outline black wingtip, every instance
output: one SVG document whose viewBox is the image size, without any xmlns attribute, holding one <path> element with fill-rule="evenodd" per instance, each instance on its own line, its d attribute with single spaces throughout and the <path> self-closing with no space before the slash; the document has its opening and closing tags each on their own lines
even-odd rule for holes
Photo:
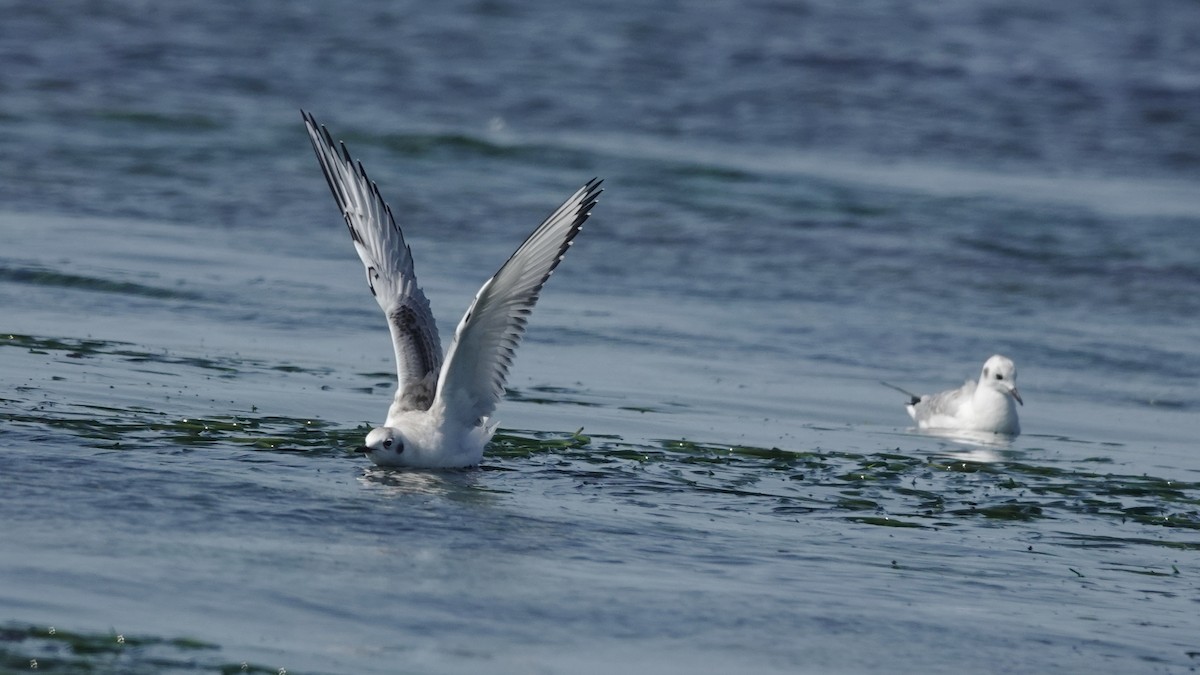
<svg viewBox="0 0 1200 675">
<path fill-rule="evenodd" d="M 578 214 L 579 218 L 575 226 L 580 228 L 590 214 L 591 209 L 595 206 L 598 201 L 600 194 L 604 191 L 602 187 L 603 179 L 595 177 L 586 182 L 582 189 L 586 192 L 579 203 Z"/>
<path fill-rule="evenodd" d="M 312 113 L 301 108 L 300 111 L 302 118 L 306 124 L 314 129 L 323 128 L 316 120 Z"/>
<path fill-rule="evenodd" d="M 921 397 L 900 387 L 881 380 L 880 383 L 884 386 L 899 392 L 909 397 L 910 399 L 907 405 L 915 405 L 921 401 Z"/>
</svg>

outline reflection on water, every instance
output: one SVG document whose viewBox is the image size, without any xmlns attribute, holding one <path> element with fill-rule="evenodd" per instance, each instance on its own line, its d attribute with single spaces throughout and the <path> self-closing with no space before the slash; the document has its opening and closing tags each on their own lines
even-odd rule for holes
<svg viewBox="0 0 1200 675">
<path fill-rule="evenodd" d="M 1014 438 L 1010 435 L 968 430 L 934 429 L 926 429 L 912 432 L 953 442 L 961 447 L 948 447 L 943 444 L 942 449 L 952 452 L 954 457 L 968 461 L 983 462 L 996 462 L 1017 457 L 1021 454 L 1012 452 Z"/>
<path fill-rule="evenodd" d="M 472 478 L 478 474 L 478 469 L 462 469 L 451 471 L 414 471 L 373 466 L 365 469 L 357 480 L 364 488 L 379 493 L 390 495 L 416 495 L 460 497 L 472 488 L 478 487 L 479 482 Z"/>
</svg>

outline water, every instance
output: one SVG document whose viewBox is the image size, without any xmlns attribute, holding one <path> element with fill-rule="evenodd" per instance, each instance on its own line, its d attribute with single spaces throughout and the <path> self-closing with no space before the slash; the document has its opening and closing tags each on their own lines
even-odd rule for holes
<svg viewBox="0 0 1200 675">
<path fill-rule="evenodd" d="M 0 34 L 0 363 L 0 670 L 64 672 L 618 672 L 1190 672 L 1200 659 L 1200 463 L 1200 327 L 1200 9 L 1195 3 L 865 2 L 573 5 L 491 1 L 441 4 L 210 3 L 200 10 L 141 3 L 4 3 Z M 379 471 L 349 451 L 384 414 L 394 372 L 386 333 L 302 131 L 302 105 L 352 146 L 401 218 L 445 336 L 482 282 L 550 209 L 593 174 L 609 189 L 537 307 L 498 415 L 502 428 L 480 468 L 442 473 Z M 880 379 L 925 392 L 957 385 L 997 351 L 1019 365 L 1024 435 L 1009 444 L 982 448 L 910 431 L 899 399 Z"/>
</svg>

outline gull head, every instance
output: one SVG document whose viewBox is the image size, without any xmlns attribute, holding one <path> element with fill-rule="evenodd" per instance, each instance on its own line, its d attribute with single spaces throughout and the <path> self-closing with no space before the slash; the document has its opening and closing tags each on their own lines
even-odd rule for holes
<svg viewBox="0 0 1200 675">
<path fill-rule="evenodd" d="M 1024 405 L 1017 388 L 1016 383 L 1017 374 L 1015 365 L 1012 360 L 1001 355 L 993 355 L 984 363 L 979 382 L 979 386 L 985 386 L 1004 394 L 1011 395 L 1019 404 Z"/>
<path fill-rule="evenodd" d="M 407 464 L 405 454 L 410 444 L 406 436 L 399 430 L 393 427 L 378 427 L 373 429 L 367 434 L 364 445 L 356 449 L 360 452 L 365 453 L 375 464 L 383 466 L 399 466 Z"/>
</svg>

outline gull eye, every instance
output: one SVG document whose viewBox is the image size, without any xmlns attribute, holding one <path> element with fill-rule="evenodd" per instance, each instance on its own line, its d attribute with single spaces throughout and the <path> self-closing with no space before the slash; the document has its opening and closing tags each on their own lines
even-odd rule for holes
<svg viewBox="0 0 1200 675">
<path fill-rule="evenodd" d="M 392 438 L 388 438 L 384 441 L 383 446 L 384 448 L 388 448 L 390 449 L 393 443 L 393 439 Z"/>
<path fill-rule="evenodd" d="M 1004 378 L 1002 374 L 1001 373 L 997 373 L 995 377 L 998 380 L 1003 380 Z"/>
</svg>

